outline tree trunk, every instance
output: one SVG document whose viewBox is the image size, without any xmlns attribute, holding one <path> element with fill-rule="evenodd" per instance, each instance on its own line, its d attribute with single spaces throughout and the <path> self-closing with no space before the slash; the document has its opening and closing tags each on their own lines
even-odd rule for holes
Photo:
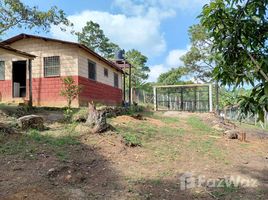
<svg viewBox="0 0 268 200">
<path fill-rule="evenodd" d="M 91 128 L 93 133 L 100 133 L 106 131 L 110 126 L 108 123 L 107 125 L 105 113 L 102 111 L 100 111 L 96 110 L 95 105 L 93 103 L 89 103 L 89 112 L 87 120 L 85 124 Z"/>
</svg>

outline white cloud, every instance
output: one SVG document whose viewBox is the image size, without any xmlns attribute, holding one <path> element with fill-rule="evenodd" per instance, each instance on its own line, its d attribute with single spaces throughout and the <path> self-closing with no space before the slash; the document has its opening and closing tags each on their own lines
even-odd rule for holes
<svg viewBox="0 0 268 200">
<path fill-rule="evenodd" d="M 150 71 L 151 70 L 149 75 L 148 82 L 155 82 L 159 76 L 161 74 L 167 71 L 168 71 L 169 68 L 166 67 L 162 64 L 158 65 L 155 65 L 150 67 Z"/>
<path fill-rule="evenodd" d="M 187 49 L 178 49 L 170 51 L 166 59 L 166 63 L 168 66 L 175 67 L 180 67 L 181 64 L 182 66 L 182 61 L 180 59 L 187 51 Z"/>
<path fill-rule="evenodd" d="M 162 33 L 160 31 L 160 21 L 153 17 L 157 14 L 153 12 L 143 17 L 141 16 L 131 16 L 129 17 L 123 14 L 113 14 L 106 12 L 96 11 L 92 11 L 88 10 L 75 15 L 72 15 L 67 18 L 74 23 L 74 31 L 81 31 L 82 27 L 84 27 L 87 21 L 91 20 L 98 23 L 104 31 L 108 38 L 115 43 L 119 44 L 123 48 L 128 50 L 134 48 L 139 50 L 146 55 L 150 56 L 154 56 L 158 55 L 162 53 L 166 50 L 166 43 Z M 59 27 L 53 26 L 51 30 L 53 37 L 62 39 L 67 40 L 76 41 L 76 36 L 69 34 L 70 31 L 62 32 Z"/>
<path fill-rule="evenodd" d="M 180 58 L 189 50 L 190 46 L 186 46 L 188 47 L 184 49 L 175 49 L 170 51 L 167 56 L 165 61 L 164 64 L 155 65 L 150 67 L 151 71 L 149 75 L 149 80 L 147 81 L 151 82 L 156 81 L 160 74 L 163 73 L 167 72 L 169 70 L 173 67 L 173 68 L 180 67 L 183 63 Z"/>
</svg>

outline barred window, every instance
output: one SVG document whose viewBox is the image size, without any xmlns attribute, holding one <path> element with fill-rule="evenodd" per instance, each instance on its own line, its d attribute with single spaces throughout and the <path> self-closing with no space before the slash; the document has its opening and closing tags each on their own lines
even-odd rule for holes
<svg viewBox="0 0 268 200">
<path fill-rule="evenodd" d="M 108 69 L 106 68 L 104 68 L 104 76 L 108 77 Z"/>
<path fill-rule="evenodd" d="M 96 80 L 96 63 L 92 62 L 93 61 L 88 60 L 88 78 L 94 80 Z"/>
<path fill-rule="evenodd" d="M 0 80 L 5 80 L 5 62 L 4 61 L 0 61 Z"/>
<path fill-rule="evenodd" d="M 60 76 L 60 57 L 58 56 L 53 56 L 51 57 L 44 57 L 44 75 L 45 77 Z"/>
<path fill-rule="evenodd" d="M 114 87 L 118 88 L 119 87 L 119 83 L 118 74 L 116 73 L 114 73 Z"/>
</svg>

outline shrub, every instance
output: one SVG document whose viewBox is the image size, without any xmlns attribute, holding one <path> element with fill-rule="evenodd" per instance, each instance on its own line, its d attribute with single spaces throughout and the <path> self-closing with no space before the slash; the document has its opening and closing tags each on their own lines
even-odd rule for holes
<svg viewBox="0 0 268 200">
<path fill-rule="evenodd" d="M 73 78 L 71 77 L 64 77 L 66 78 L 62 79 L 63 85 L 63 87 L 60 93 L 60 95 L 65 97 L 67 101 L 67 110 L 70 110 L 66 112 L 70 112 L 71 106 L 72 101 L 78 96 L 82 89 L 82 87 L 76 84 Z"/>
<path fill-rule="evenodd" d="M 127 133 L 122 137 L 124 138 L 124 142 L 126 145 L 131 147 L 142 146 L 140 138 L 139 138 L 135 135 L 128 133 Z"/>
</svg>

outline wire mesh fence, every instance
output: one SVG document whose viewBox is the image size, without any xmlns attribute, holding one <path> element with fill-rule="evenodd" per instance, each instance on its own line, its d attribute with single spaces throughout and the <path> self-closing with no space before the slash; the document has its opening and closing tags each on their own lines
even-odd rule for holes
<svg viewBox="0 0 268 200">
<path fill-rule="evenodd" d="M 233 107 L 229 107 L 225 109 L 225 110 L 220 113 L 224 118 L 234 121 L 241 122 L 247 124 L 253 125 L 259 127 L 260 127 L 263 129 L 268 129 L 268 114 L 266 111 L 265 113 L 264 122 L 258 120 L 258 115 L 254 115 L 253 113 L 249 113 L 246 115 L 242 114 L 239 109 L 239 107 L 235 106 Z"/>
</svg>

